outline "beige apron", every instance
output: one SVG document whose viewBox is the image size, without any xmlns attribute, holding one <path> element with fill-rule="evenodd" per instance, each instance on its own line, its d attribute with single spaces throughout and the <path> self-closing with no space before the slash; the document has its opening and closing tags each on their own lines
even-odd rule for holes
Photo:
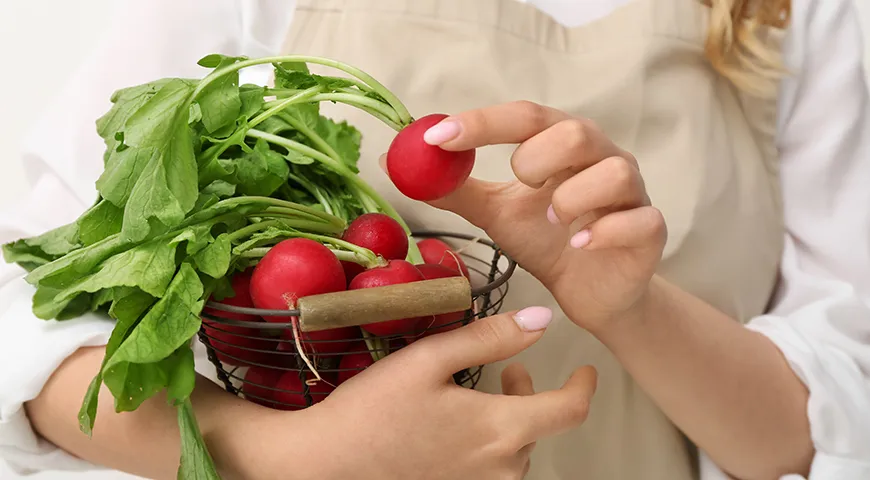
<svg viewBox="0 0 870 480">
<path fill-rule="evenodd" d="M 579 28 L 566 28 L 532 7 L 512 0 L 302 0 L 284 53 L 322 55 L 348 62 L 367 71 L 398 95 L 416 117 L 435 112 L 450 113 L 520 99 L 531 100 L 595 120 L 614 141 L 638 157 L 653 203 L 665 213 L 670 235 L 659 274 L 742 321 L 763 312 L 774 288 L 783 235 L 774 143 L 775 102 L 745 99 L 709 67 L 702 54 L 709 10 L 693 0 L 637 0 L 598 21 Z M 588 421 L 573 432 L 541 442 L 534 453 L 530 480 L 601 479 L 683 480 L 697 477 L 693 448 L 600 343 L 559 314 L 543 340 L 518 357 L 529 367 L 538 389 L 557 389 L 575 367 L 588 363 L 597 366 L 601 378 Z M 408 200 L 398 193 L 377 165 L 377 157 L 386 150 L 395 133 L 375 119 L 350 107 L 327 105 L 324 114 L 347 119 L 364 133 L 361 172 L 416 227 L 476 232 L 457 216 Z M 506 309 L 542 304 L 558 308 L 548 292 L 526 272 L 519 272 L 513 277 Z M 480 149 L 474 175 L 491 181 L 513 179 L 509 161 L 512 145 Z M 500 365 L 486 367 L 481 389 L 498 392 Z M 782 36 L 779 30 L 769 32 L 772 42 Z"/>
</svg>

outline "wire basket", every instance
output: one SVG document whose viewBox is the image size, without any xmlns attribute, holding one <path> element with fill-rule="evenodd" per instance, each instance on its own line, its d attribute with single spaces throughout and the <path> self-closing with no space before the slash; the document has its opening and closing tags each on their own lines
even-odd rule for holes
<svg viewBox="0 0 870 480">
<path fill-rule="evenodd" d="M 218 302 L 207 302 L 198 338 L 205 345 L 208 356 L 226 390 L 261 405 L 282 410 L 296 410 L 308 407 L 324 399 L 336 387 L 387 354 L 392 353 L 425 336 L 451 330 L 481 318 L 498 313 L 508 292 L 508 281 L 517 265 L 491 241 L 457 233 L 422 231 L 413 233 L 414 238 L 438 238 L 456 248 L 468 269 L 468 279 L 463 275 L 398 285 L 310 296 L 299 299 L 296 310 L 266 310 L 236 306 Z M 374 336 L 359 327 L 370 323 L 415 318 L 415 328 L 395 335 Z M 482 365 L 454 373 L 455 384 L 475 389 L 483 369 Z M 322 380 L 317 381 L 312 365 Z"/>
</svg>

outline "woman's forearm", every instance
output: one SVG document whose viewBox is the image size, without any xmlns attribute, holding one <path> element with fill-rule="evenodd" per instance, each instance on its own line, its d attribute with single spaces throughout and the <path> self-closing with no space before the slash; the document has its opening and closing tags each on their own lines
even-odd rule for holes
<svg viewBox="0 0 870 480">
<path fill-rule="evenodd" d="M 146 401 L 134 412 L 115 414 L 112 395 L 104 387 L 100 394 L 98 415 L 92 438 L 88 437 L 79 430 L 77 415 L 84 394 L 93 376 L 99 370 L 104 352 L 103 348 L 87 348 L 80 350 L 68 358 L 54 373 L 38 397 L 25 406 L 36 432 L 66 451 L 89 462 L 147 478 L 175 480 L 179 463 L 180 442 L 175 409 L 167 403 L 164 395 L 160 394 Z M 246 470 L 263 467 L 253 461 L 255 452 L 249 451 L 269 430 L 266 426 L 273 428 L 277 422 L 283 422 L 287 414 L 270 410 L 245 401 L 224 391 L 208 380 L 200 377 L 191 399 L 204 437 L 218 467 L 226 479 L 259 477 L 259 473 Z M 245 444 L 244 438 L 259 439 Z"/>
<path fill-rule="evenodd" d="M 724 470 L 740 479 L 771 479 L 787 473 L 807 473 L 814 452 L 806 412 L 808 392 L 775 345 L 764 336 L 745 328 L 733 319 L 693 296 L 656 277 L 652 282 L 642 313 L 630 318 L 620 319 L 593 333 L 614 353 L 621 363 L 671 420 Z"/>
</svg>

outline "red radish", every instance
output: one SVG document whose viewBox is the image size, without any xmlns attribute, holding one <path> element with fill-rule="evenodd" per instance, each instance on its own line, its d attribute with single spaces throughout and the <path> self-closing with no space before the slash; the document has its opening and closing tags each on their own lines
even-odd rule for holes
<svg viewBox="0 0 870 480">
<path fill-rule="evenodd" d="M 360 342 L 353 347 L 350 352 L 343 356 L 339 364 L 339 369 L 337 381 L 338 385 L 340 385 L 374 363 L 371 353 L 367 349 L 364 343 Z"/>
<path fill-rule="evenodd" d="M 409 247 L 408 237 L 403 227 L 395 220 L 387 215 L 378 213 L 369 213 L 360 216 L 352 221 L 343 235 L 341 239 L 358 246 L 363 247 L 388 260 L 401 260 L 406 258 Z M 361 265 L 346 261 L 342 263 L 348 282 L 365 269 Z"/>
<path fill-rule="evenodd" d="M 258 364 L 275 365 L 278 359 L 271 352 L 277 347 L 277 341 L 271 341 L 266 339 L 263 331 L 257 329 L 224 324 L 220 322 L 203 318 L 204 330 L 209 337 L 209 341 L 220 361 L 228 365 L 243 366 Z M 254 307 L 249 290 L 251 275 L 250 271 L 245 271 L 234 275 L 230 281 L 235 295 L 220 300 L 223 304 L 242 307 Z M 251 322 L 263 322 L 259 316 L 229 312 L 205 307 L 203 313 L 219 319 L 226 319 Z"/>
<path fill-rule="evenodd" d="M 320 355 L 333 355 L 348 351 L 352 343 L 360 338 L 360 333 L 359 328 L 355 327 L 344 327 L 333 329 L 301 333 L 302 347 L 305 352 Z M 283 352 L 295 352 L 295 345 L 292 330 L 285 330 L 282 336 L 283 340 L 276 350 Z"/>
<path fill-rule="evenodd" d="M 425 264 L 438 264 L 461 272 L 465 278 L 470 279 L 469 271 L 465 263 L 460 256 L 451 249 L 451 247 L 441 240 L 434 238 L 430 238 L 419 241 L 417 244 L 423 258 Z"/>
<path fill-rule="evenodd" d="M 297 371 L 288 371 L 283 373 L 278 382 L 276 387 L 279 391 L 275 392 L 274 399 L 278 404 L 277 408 L 283 410 L 299 410 L 307 407 L 306 395 L 304 395 L 305 387 Z M 312 405 L 318 403 L 326 398 L 335 389 L 324 381 L 320 381 L 315 384 L 308 387 L 311 398 Z"/>
<path fill-rule="evenodd" d="M 351 282 L 349 288 L 351 290 L 366 288 L 371 288 L 420 281 L 424 279 L 422 275 L 415 266 L 405 260 L 390 260 L 387 266 L 366 270 L 355 277 Z M 403 335 L 413 335 L 418 320 L 414 318 L 408 318 L 374 323 L 362 326 L 363 329 L 372 334 L 380 336 Z"/>
<path fill-rule="evenodd" d="M 250 284 L 251 298 L 256 308 L 280 310 L 295 308 L 298 299 L 306 296 L 345 290 L 347 282 L 341 264 L 335 255 L 321 243 L 305 238 L 293 238 L 282 241 L 270 249 L 254 269 Z M 264 317 L 267 321 L 285 323 L 290 319 L 286 317 Z"/>
<path fill-rule="evenodd" d="M 445 197 L 461 186 L 469 176 L 474 166 L 475 150 L 452 152 L 427 143 L 423 140 L 424 132 L 448 116 L 443 114 L 432 114 L 416 120 L 399 132 L 393 140 L 387 152 L 386 164 L 388 175 L 399 191 L 411 199 L 423 201 L 430 201 Z"/>
<path fill-rule="evenodd" d="M 456 329 L 462 326 L 462 321 L 466 315 L 464 311 L 456 312 L 427 317 L 419 317 L 418 330 L 423 337 Z M 426 280 L 460 276 L 459 271 L 441 265 L 433 264 L 416 265 L 417 267 Z"/>
<path fill-rule="evenodd" d="M 279 392 L 275 390 L 281 378 L 285 372 L 281 370 L 268 368 L 256 367 L 251 367 L 245 375 L 242 391 L 250 401 L 271 408 L 279 408 L 274 402 L 277 400 L 276 396 Z"/>
</svg>

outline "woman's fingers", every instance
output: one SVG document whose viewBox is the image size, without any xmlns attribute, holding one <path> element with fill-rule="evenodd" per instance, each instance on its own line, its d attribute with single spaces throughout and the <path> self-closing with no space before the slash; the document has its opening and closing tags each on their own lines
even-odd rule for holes
<svg viewBox="0 0 870 480">
<path fill-rule="evenodd" d="M 505 398 L 505 401 L 512 404 L 507 410 L 520 425 L 522 432 L 520 440 L 522 445 L 530 444 L 541 438 L 559 434 L 578 426 L 587 418 L 591 401 L 597 386 L 597 372 L 592 366 L 586 366 L 575 370 L 563 387 L 557 390 L 548 391 L 529 396 Z"/>
<path fill-rule="evenodd" d="M 409 361 L 416 364 L 414 371 L 427 371 L 432 373 L 438 381 L 466 368 L 477 366 L 507 359 L 521 352 L 539 340 L 552 318 L 552 311 L 542 307 L 532 307 L 517 312 L 498 315 L 481 319 L 461 328 L 422 339 L 404 350 L 409 357 Z"/>
<path fill-rule="evenodd" d="M 646 249 L 663 250 L 667 237 L 667 229 L 662 213 L 657 209 L 651 206 L 643 206 L 638 208 L 611 213 L 600 218 L 575 235 L 571 240 L 571 245 L 577 248 L 582 248 L 586 250 L 593 250 L 609 248 L 631 248 Z"/>
<path fill-rule="evenodd" d="M 502 392 L 507 395 L 527 396 L 535 393 L 532 379 L 530 374 L 522 364 L 518 363 L 514 363 L 506 367 L 501 373 Z"/>
<path fill-rule="evenodd" d="M 522 143 L 553 125 L 570 117 L 564 112 L 528 101 L 517 101 L 468 111 L 446 118 L 428 130 L 424 135 L 424 141 L 450 151 L 464 151 L 488 145 Z"/>
<path fill-rule="evenodd" d="M 512 155 L 511 162 L 514 173 L 520 181 L 533 188 L 540 188 L 547 180 L 567 171 L 575 173 L 595 165 L 603 159 L 614 156 L 621 156 L 634 163 L 634 158 L 628 153 L 618 147 L 590 120 L 578 118 L 569 118 L 559 122 L 520 145 Z"/>
<path fill-rule="evenodd" d="M 561 224 L 569 225 L 577 219 L 595 211 L 611 212 L 617 210 L 629 209 L 650 204 L 642 176 L 631 160 L 615 156 L 604 159 L 570 178 L 557 187 L 552 196 L 552 211 L 548 216 L 552 222 L 557 219 Z"/>
</svg>

